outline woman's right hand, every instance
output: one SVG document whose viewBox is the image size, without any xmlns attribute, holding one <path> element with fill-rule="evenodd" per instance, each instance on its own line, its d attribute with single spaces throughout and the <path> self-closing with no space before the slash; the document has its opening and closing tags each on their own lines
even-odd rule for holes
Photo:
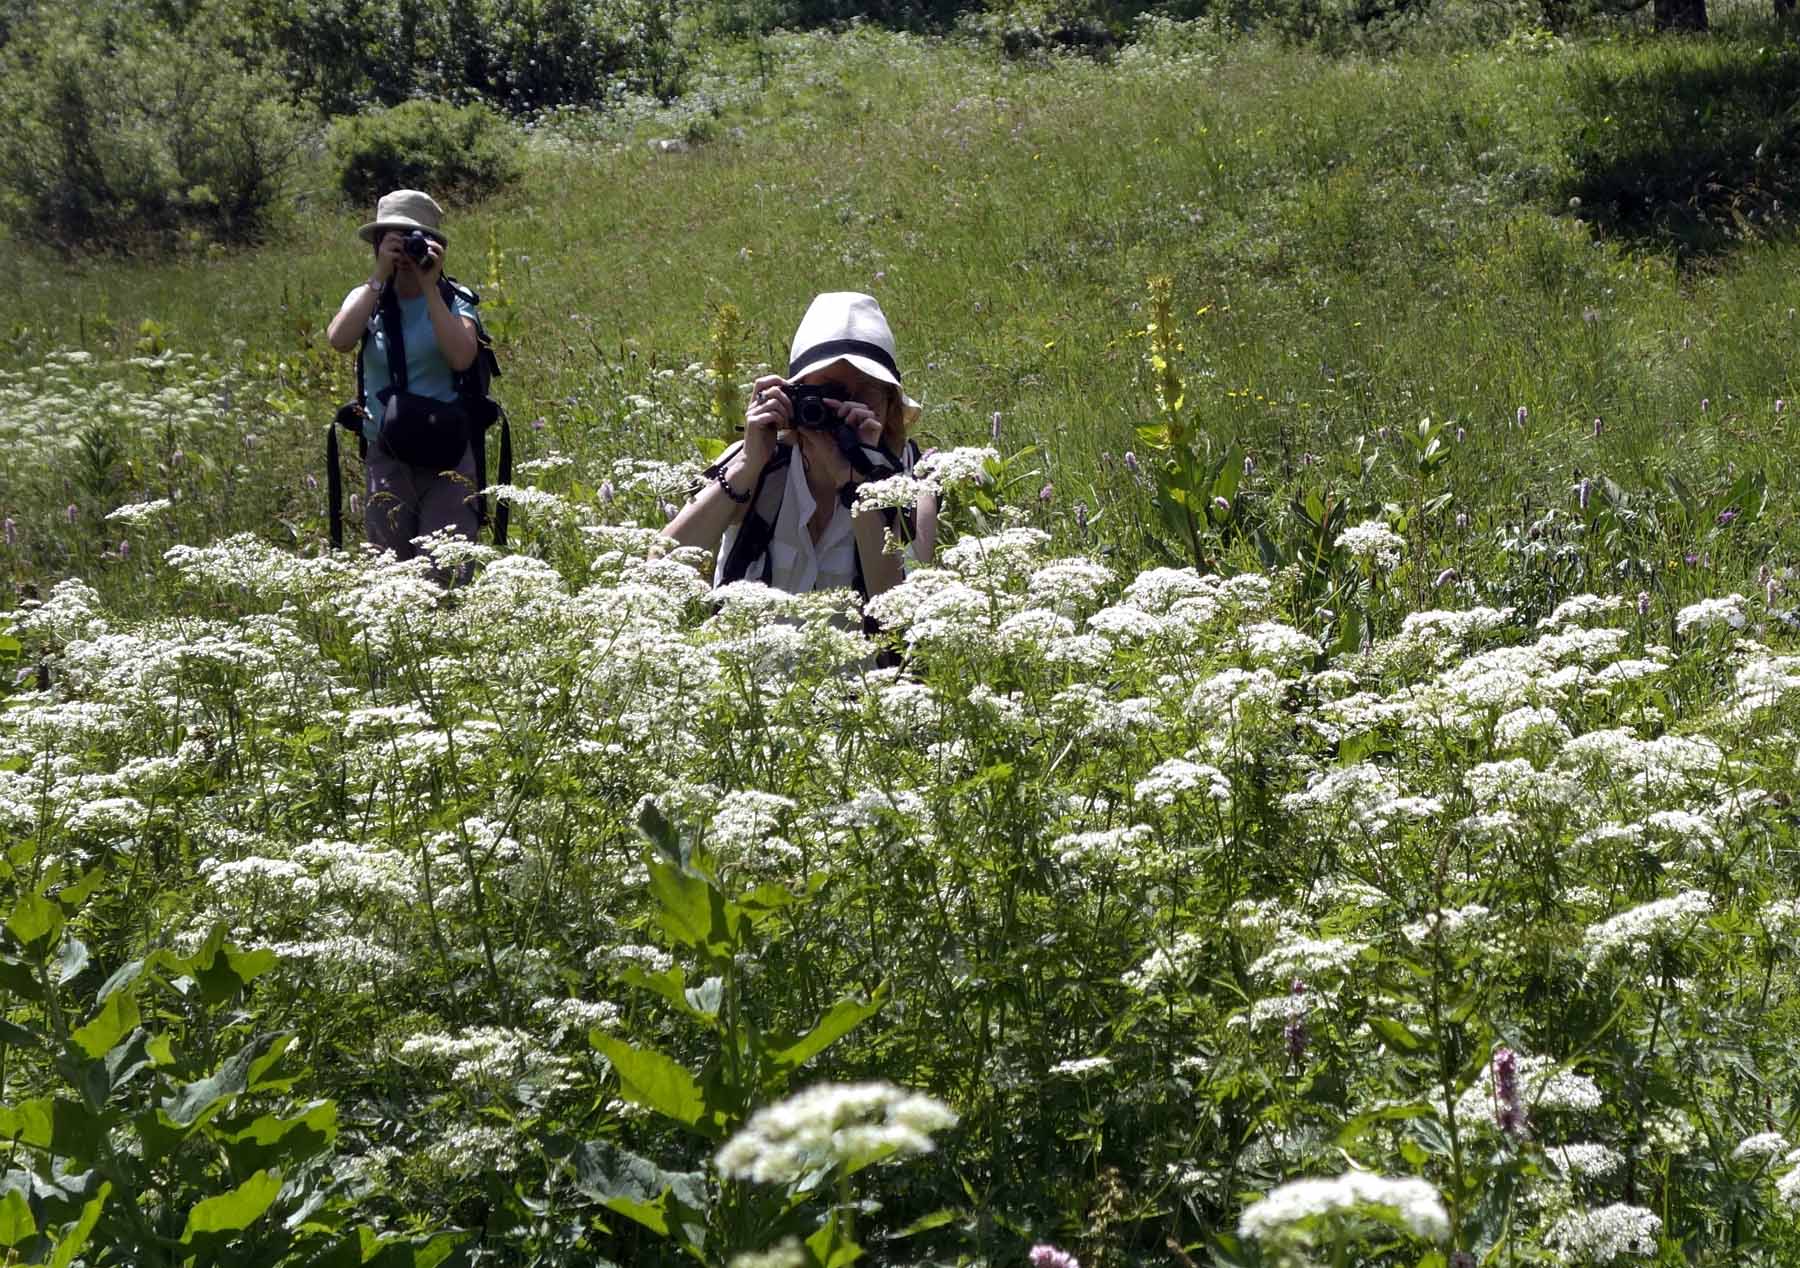
<svg viewBox="0 0 1800 1268">
<path fill-rule="evenodd" d="M 388 284 L 393 280 L 404 254 L 404 237 L 400 233 L 389 231 L 383 237 L 376 253 L 374 270 L 371 280 L 384 285 Z"/>
<path fill-rule="evenodd" d="M 777 432 L 787 427 L 791 419 L 791 405 L 783 389 L 787 382 L 778 375 L 767 375 L 756 380 L 751 399 L 746 411 L 743 447 L 742 452 L 750 475 L 759 475 L 774 454 Z"/>
</svg>

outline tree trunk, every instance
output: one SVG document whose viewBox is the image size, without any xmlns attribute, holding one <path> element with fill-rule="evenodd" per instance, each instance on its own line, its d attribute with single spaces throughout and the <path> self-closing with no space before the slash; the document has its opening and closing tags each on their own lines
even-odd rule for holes
<svg viewBox="0 0 1800 1268">
<path fill-rule="evenodd" d="M 1795 0 L 1773 0 L 1774 13 L 1778 17 L 1792 16 L 1795 11 Z"/>
<path fill-rule="evenodd" d="M 1653 19 L 1654 29 L 1659 32 L 1672 31 L 1694 32 L 1705 31 L 1708 27 L 1706 0 L 1654 0 Z"/>
</svg>

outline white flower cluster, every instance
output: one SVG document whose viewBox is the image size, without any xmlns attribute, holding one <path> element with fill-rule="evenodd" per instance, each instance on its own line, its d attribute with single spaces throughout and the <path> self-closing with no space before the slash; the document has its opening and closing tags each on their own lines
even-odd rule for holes
<svg viewBox="0 0 1800 1268">
<path fill-rule="evenodd" d="M 1583 938 L 1583 946 L 1590 969 L 1612 956 L 1636 954 L 1655 944 L 1681 940 L 1695 932 L 1714 909 L 1713 899 L 1706 892 L 1689 890 L 1672 897 L 1640 905 L 1588 927 Z"/>
<path fill-rule="evenodd" d="M 1683 608 L 1676 615 L 1676 631 L 1680 636 L 1720 629 L 1735 631 L 1744 629 L 1747 623 L 1744 596 L 1735 593 L 1728 596 L 1706 599 Z"/>
<path fill-rule="evenodd" d="M 793 1184 L 812 1174 L 841 1166 L 851 1171 L 873 1162 L 927 1153 L 935 1149 L 932 1133 L 954 1126 L 958 1118 L 941 1101 L 885 1083 L 821 1084 L 758 1111 L 717 1153 L 715 1160 L 722 1174 L 769 1184 Z"/>
<path fill-rule="evenodd" d="M 105 517 L 107 521 L 128 524 L 137 524 L 153 518 L 172 507 L 173 503 L 169 498 L 158 498 L 147 501 L 122 505 L 107 513 Z"/>
<path fill-rule="evenodd" d="M 1285 1184 L 1243 1210 L 1237 1227 L 1243 1236 L 1273 1240 L 1307 1237 L 1310 1223 L 1344 1216 L 1373 1215 L 1390 1221 L 1424 1240 L 1441 1241 L 1450 1235 L 1449 1217 L 1438 1191 L 1426 1181 L 1415 1178 L 1390 1178 L 1363 1171 L 1351 1171 L 1334 1178 L 1301 1180 Z"/>
<path fill-rule="evenodd" d="M 1338 535 L 1336 546 L 1355 559 L 1365 560 L 1384 570 L 1390 570 L 1397 566 L 1406 548 L 1406 540 L 1381 521 L 1369 520 L 1346 528 Z"/>
<path fill-rule="evenodd" d="M 1658 1252 L 1662 1219 L 1646 1208 L 1616 1202 L 1605 1207 L 1570 1212 L 1558 1218 L 1545 1235 L 1546 1242 L 1577 1261 L 1608 1265 L 1627 1256 L 1651 1256 Z"/>
</svg>

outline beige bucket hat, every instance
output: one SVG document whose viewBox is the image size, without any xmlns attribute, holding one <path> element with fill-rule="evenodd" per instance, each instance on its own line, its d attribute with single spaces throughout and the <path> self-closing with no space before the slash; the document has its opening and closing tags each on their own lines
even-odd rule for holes
<svg viewBox="0 0 1800 1268">
<path fill-rule="evenodd" d="M 827 292 L 814 297 L 792 340 L 787 378 L 792 381 L 837 362 L 846 361 L 872 378 L 891 384 L 900 391 L 906 425 L 910 428 L 922 410 L 920 404 L 908 396 L 902 387 L 894 337 L 879 304 L 871 295 L 853 292 Z"/>
<path fill-rule="evenodd" d="M 447 236 L 441 228 L 443 211 L 439 204 L 426 193 L 415 190 L 397 190 L 379 198 L 374 219 L 358 229 L 358 236 L 366 242 L 373 243 L 378 233 L 384 230 L 422 230 L 447 246 Z"/>
</svg>

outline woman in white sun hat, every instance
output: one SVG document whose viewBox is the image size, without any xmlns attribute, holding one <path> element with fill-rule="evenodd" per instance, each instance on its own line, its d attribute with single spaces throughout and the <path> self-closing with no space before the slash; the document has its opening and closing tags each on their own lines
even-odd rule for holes
<svg viewBox="0 0 1800 1268">
<path fill-rule="evenodd" d="M 838 587 L 853 588 L 866 597 L 881 593 L 902 580 L 901 559 L 883 550 L 890 527 L 918 561 L 929 563 L 935 543 L 936 504 L 927 500 L 911 516 L 849 512 L 860 483 L 910 471 L 918 449 L 906 436 L 921 409 L 902 389 L 894 337 L 876 299 L 856 292 L 829 292 L 814 298 L 793 338 L 787 374 L 759 377 L 746 412 L 744 438 L 704 473 L 703 485 L 663 531 L 677 543 L 717 550 L 716 585 L 741 580 L 760 581 L 794 593 Z"/>
<path fill-rule="evenodd" d="M 416 554 L 413 538 L 446 529 L 473 540 L 477 529 L 475 460 L 466 419 L 461 416 L 453 375 L 471 367 L 479 352 L 478 317 L 468 295 L 441 280 L 447 244 L 441 207 L 428 194 L 400 189 L 379 199 L 374 220 L 360 227 L 357 235 L 374 249 L 370 279 L 350 291 L 327 328 L 330 346 L 344 353 L 362 346 L 360 397 L 365 406 L 363 433 L 367 444 L 365 525 L 369 542 L 404 559 Z M 398 343 L 402 368 L 396 371 L 390 360 Z"/>
</svg>

